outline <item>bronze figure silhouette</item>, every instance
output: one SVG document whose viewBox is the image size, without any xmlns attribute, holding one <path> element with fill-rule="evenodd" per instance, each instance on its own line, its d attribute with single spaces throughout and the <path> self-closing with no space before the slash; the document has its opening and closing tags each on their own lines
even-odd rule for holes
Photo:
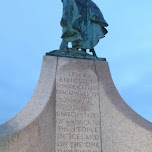
<svg viewBox="0 0 152 152">
<path fill-rule="evenodd" d="M 105 27 L 109 26 L 108 25 L 104 18 L 102 13 L 96 4 L 91 0 L 62 0 L 63 4 L 63 14 L 61 22 L 62 30 L 63 30 L 62 37 L 63 40 L 60 47 L 60 50 L 64 50 L 68 49 L 68 42 L 72 42 L 72 48 L 79 49 L 86 52 L 86 49 L 90 49 L 90 52 L 93 52 L 93 55 L 96 55 L 94 49 L 94 48 L 102 37 L 103 39 L 107 33 L 107 31 Z"/>
</svg>

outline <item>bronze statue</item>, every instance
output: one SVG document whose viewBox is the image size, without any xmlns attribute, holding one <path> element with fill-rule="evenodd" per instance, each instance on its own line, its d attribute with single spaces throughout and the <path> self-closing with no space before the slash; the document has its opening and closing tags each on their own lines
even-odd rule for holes
<svg viewBox="0 0 152 152">
<path fill-rule="evenodd" d="M 107 31 L 105 27 L 109 26 L 108 25 L 103 16 L 102 13 L 96 4 L 91 0 L 62 0 L 63 4 L 63 14 L 61 22 L 61 27 L 62 25 L 63 31 L 62 38 L 63 40 L 60 47 L 60 50 L 64 50 L 68 49 L 68 42 L 72 42 L 72 48 L 77 49 L 81 49 L 81 50 L 86 52 L 86 49 L 90 49 L 90 52 L 93 52 L 93 55 L 97 55 L 95 53 L 94 48 L 97 44 L 101 38 L 105 37 L 105 34 L 107 34 Z"/>
</svg>

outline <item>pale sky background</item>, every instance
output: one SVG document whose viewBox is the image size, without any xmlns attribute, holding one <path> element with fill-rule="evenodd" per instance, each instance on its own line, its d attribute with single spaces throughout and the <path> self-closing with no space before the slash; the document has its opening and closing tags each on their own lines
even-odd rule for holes
<svg viewBox="0 0 152 152">
<path fill-rule="evenodd" d="M 62 13 L 62 4 L 60 0 L 0 0 L 0 124 L 4 123 L 21 111 L 30 99 L 36 87 L 40 72 L 42 62 L 42 58 L 45 53 L 55 49 L 58 49 L 61 41 L 61 32 L 60 21 Z M 106 20 L 109 24 L 108 30 L 109 32 L 106 38 L 102 39 L 96 48 L 97 55 L 100 57 L 106 57 L 109 64 L 112 76 L 115 84 L 120 94 L 127 103 L 129 105 L 138 113 L 148 120 L 152 122 L 152 0 L 93 0 L 99 7 L 103 13 Z"/>
</svg>

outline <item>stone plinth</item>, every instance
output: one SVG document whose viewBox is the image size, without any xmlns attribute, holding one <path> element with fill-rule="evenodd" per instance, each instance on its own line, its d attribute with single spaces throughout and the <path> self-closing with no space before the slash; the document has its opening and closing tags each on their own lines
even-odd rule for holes
<svg viewBox="0 0 152 152">
<path fill-rule="evenodd" d="M 40 77 L 37 87 L 31 99 L 24 109 L 14 118 L 6 123 L 0 126 L 0 152 L 102 152 L 152 152 L 152 124 L 144 119 L 132 110 L 122 99 L 116 89 L 112 81 L 107 61 L 98 61 L 81 59 L 77 59 L 62 57 L 44 56 Z"/>
<path fill-rule="evenodd" d="M 101 152 L 101 140 L 100 135 L 101 131 L 100 124 L 100 109 L 98 84 L 98 80 L 94 63 L 94 61 L 88 60 L 86 63 L 86 60 L 69 59 L 65 58 L 59 58 L 58 63 L 56 81 L 56 121 L 57 119 L 56 128 L 56 152 L 65 152 L 69 151 L 76 152 L 83 152 L 81 151 L 90 152 Z"/>
</svg>

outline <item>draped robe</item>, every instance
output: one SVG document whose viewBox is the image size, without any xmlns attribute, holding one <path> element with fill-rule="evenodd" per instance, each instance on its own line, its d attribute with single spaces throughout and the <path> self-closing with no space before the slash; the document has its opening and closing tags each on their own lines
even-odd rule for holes
<svg viewBox="0 0 152 152">
<path fill-rule="evenodd" d="M 85 49 L 93 49 L 97 44 L 101 38 L 103 38 L 107 31 L 105 28 L 108 25 L 103 16 L 100 10 L 95 3 L 91 0 L 62 0 L 63 4 L 63 14 L 61 22 L 62 29 L 63 27 L 62 39 L 67 42 L 72 42 L 73 47 L 75 47 Z"/>
</svg>

